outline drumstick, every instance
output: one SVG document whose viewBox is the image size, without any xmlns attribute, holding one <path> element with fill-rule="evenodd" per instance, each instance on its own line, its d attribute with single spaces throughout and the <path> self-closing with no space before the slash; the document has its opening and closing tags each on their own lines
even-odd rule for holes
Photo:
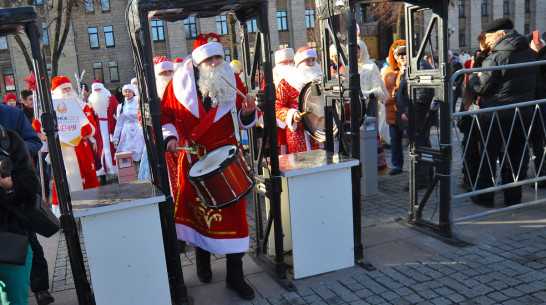
<svg viewBox="0 0 546 305">
<path fill-rule="evenodd" d="M 176 147 L 177 152 L 178 151 L 184 151 L 182 150 L 190 151 L 194 149 L 190 147 L 189 147 Z"/>
<path fill-rule="evenodd" d="M 246 100 L 246 96 L 235 86 L 224 76 L 222 74 L 221 76 L 228 84 L 230 86 L 242 97 Z"/>
<path fill-rule="evenodd" d="M 300 113 L 300 116 L 302 116 L 313 112 L 313 110 L 311 106 L 308 106 L 304 112 Z"/>
</svg>

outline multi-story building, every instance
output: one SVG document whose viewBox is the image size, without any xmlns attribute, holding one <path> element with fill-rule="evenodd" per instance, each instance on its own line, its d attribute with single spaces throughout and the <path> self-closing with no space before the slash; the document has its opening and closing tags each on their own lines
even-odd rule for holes
<svg viewBox="0 0 546 305">
<path fill-rule="evenodd" d="M 59 75 L 64 75 L 74 80 L 73 76 L 85 70 L 84 81 L 89 84 L 98 79 L 104 82 L 107 88 L 114 89 L 127 83 L 135 76 L 133 56 L 125 21 L 125 10 L 128 0 L 83 0 L 84 4 L 74 8 L 71 29 L 59 63 Z M 454 6 L 450 6 L 449 23 L 454 30 L 449 39 L 451 49 L 457 50 L 478 48 L 476 38 L 480 33 L 482 25 L 500 17 L 510 17 L 514 22 L 517 31 L 524 34 L 536 29 L 542 32 L 546 31 L 546 19 L 541 13 L 546 12 L 546 0 L 457 0 Z M 178 57 L 182 58 L 191 53 L 195 39 L 199 33 L 215 32 L 220 36 L 225 48 L 225 60 L 241 59 L 240 34 L 236 24 L 236 34 L 237 54 L 232 54 L 232 42 L 229 34 L 230 24 L 230 15 L 221 15 L 216 17 L 206 18 L 190 18 L 176 22 L 150 21 L 154 53 L 173 59 Z M 269 0 L 268 20 L 271 33 L 271 47 L 273 51 L 285 47 L 317 46 L 318 36 L 315 2 L 311 0 Z M 0 68 L 3 76 L 0 82 L 1 98 L 8 92 L 14 93 L 26 88 L 26 84 L 22 79 L 28 77 L 29 73 L 27 66 L 13 38 L 5 39 L 0 37 Z M 357 19 L 360 29 L 360 38 L 367 43 L 372 59 L 380 60 L 384 58 L 392 41 L 392 31 L 382 26 L 373 12 L 373 4 L 357 6 Z M 44 8 L 44 0 L 36 0 L 37 7 L 44 18 L 43 27 L 43 39 L 47 56 L 49 39 L 52 30 L 47 28 L 50 18 Z M 257 26 L 256 20 L 248 20 L 247 26 L 250 33 L 249 38 L 252 47 Z"/>
</svg>

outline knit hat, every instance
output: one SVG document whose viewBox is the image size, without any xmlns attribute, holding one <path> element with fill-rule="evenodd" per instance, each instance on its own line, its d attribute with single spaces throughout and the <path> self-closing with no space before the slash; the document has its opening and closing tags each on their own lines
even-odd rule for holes
<svg viewBox="0 0 546 305">
<path fill-rule="evenodd" d="M 276 65 L 281 62 L 284 61 L 289 60 L 293 61 L 295 56 L 294 51 L 292 48 L 284 48 L 277 50 L 275 53 L 275 63 Z"/>
<path fill-rule="evenodd" d="M 181 65 L 182 67 L 183 59 L 180 58 L 176 58 L 173 62 L 174 70 L 175 72 Z"/>
<path fill-rule="evenodd" d="M 72 86 L 70 81 L 67 77 L 63 76 L 57 76 L 52 79 L 51 84 L 52 84 L 51 91 L 55 91 L 56 89 L 60 89 L 67 88 Z"/>
<path fill-rule="evenodd" d="M 15 95 L 11 93 L 10 93 L 6 95 L 5 99 L 5 103 L 6 105 L 8 101 L 12 99 L 16 101 L 17 103 L 17 99 Z"/>
<path fill-rule="evenodd" d="M 242 64 L 241 62 L 237 60 L 233 60 L 232 62 L 231 60 L 230 66 L 234 72 L 234 73 L 239 74 L 243 71 L 242 68 Z"/>
<path fill-rule="evenodd" d="M 157 56 L 153 58 L 154 67 L 154 71 L 156 76 L 165 71 L 170 71 L 168 70 L 175 71 L 174 66 L 172 62 L 167 58 L 163 56 Z"/>
<path fill-rule="evenodd" d="M 296 67 L 303 61 L 308 58 L 314 57 L 316 60 L 318 56 L 316 52 L 313 48 L 309 47 L 300 47 L 297 51 L 294 58 Z"/>
<path fill-rule="evenodd" d="M 92 84 L 91 88 L 93 89 L 91 90 L 99 89 L 106 90 L 106 89 L 102 83 L 98 80 L 95 80 Z"/>
<path fill-rule="evenodd" d="M 214 33 L 210 33 L 206 34 L 199 34 L 194 42 L 192 54 L 192 58 L 195 64 L 198 65 L 204 60 L 210 57 L 217 55 L 224 57 L 224 51 L 218 35 Z"/>
<path fill-rule="evenodd" d="M 492 33 L 496 32 L 500 30 L 510 30 L 514 28 L 514 25 L 512 21 L 508 18 L 499 18 L 490 23 L 482 27 L 482 33 Z"/>
</svg>

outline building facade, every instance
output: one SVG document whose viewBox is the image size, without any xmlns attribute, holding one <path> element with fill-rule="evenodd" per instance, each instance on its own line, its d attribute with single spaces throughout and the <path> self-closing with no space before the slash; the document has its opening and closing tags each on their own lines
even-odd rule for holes
<svg viewBox="0 0 546 305">
<path fill-rule="evenodd" d="M 133 56 L 125 22 L 125 10 L 128 0 L 82 0 L 83 4 L 75 7 L 70 32 L 59 63 L 59 75 L 65 75 L 74 81 L 74 74 L 80 75 L 85 70 L 83 81 L 89 84 L 96 79 L 102 80 L 107 88 L 113 90 L 126 84 L 135 76 Z M 537 29 L 542 33 L 546 31 L 546 0 L 454 0 L 449 12 L 449 23 L 453 31 L 449 38 L 450 48 L 454 50 L 473 50 L 478 47 L 476 39 L 480 32 L 482 25 L 500 17 L 508 17 L 512 19 L 518 32 L 525 34 Z M 232 42 L 229 34 L 230 24 L 230 15 L 221 15 L 216 17 L 206 18 L 190 18 L 176 22 L 154 21 L 150 22 L 154 55 L 162 55 L 171 59 L 182 58 L 191 53 L 194 41 L 199 33 L 215 32 L 220 36 L 225 48 L 225 56 L 228 61 L 242 58 L 241 45 L 238 22 L 236 26 L 236 35 L 237 54 L 232 54 Z M 285 47 L 297 48 L 303 46 L 316 47 L 319 39 L 315 5 L 314 0 L 269 0 L 268 20 L 271 36 L 271 47 L 273 51 Z M 26 84 L 23 79 L 29 76 L 29 70 L 18 46 L 12 38 L 0 38 L 0 68 L 3 76 L 0 82 L 0 97 L 26 89 Z M 357 14 L 356 18 L 360 28 L 360 38 L 367 43 L 372 59 L 380 60 L 384 58 L 392 41 L 392 30 L 382 27 L 378 17 L 373 14 L 374 4 L 365 4 L 357 7 Z M 36 0 L 37 7 L 43 18 L 43 39 L 46 56 L 49 50 L 48 45 L 52 30 L 48 28 L 51 18 L 47 13 L 43 0 Z M 249 20 L 247 24 L 252 52 L 257 25 L 255 20 Z M 346 28 L 340 35 L 346 38 Z"/>
</svg>

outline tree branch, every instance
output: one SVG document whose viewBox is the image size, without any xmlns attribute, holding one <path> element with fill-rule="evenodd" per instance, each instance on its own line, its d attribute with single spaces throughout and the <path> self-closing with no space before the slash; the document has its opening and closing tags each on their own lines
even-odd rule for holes
<svg viewBox="0 0 546 305">
<path fill-rule="evenodd" d="M 19 35 L 13 35 L 15 39 L 15 40 L 22 52 L 26 62 L 29 69 L 29 71 L 33 71 L 33 67 L 31 59 L 30 61 L 30 56 L 24 43 Z"/>
</svg>

